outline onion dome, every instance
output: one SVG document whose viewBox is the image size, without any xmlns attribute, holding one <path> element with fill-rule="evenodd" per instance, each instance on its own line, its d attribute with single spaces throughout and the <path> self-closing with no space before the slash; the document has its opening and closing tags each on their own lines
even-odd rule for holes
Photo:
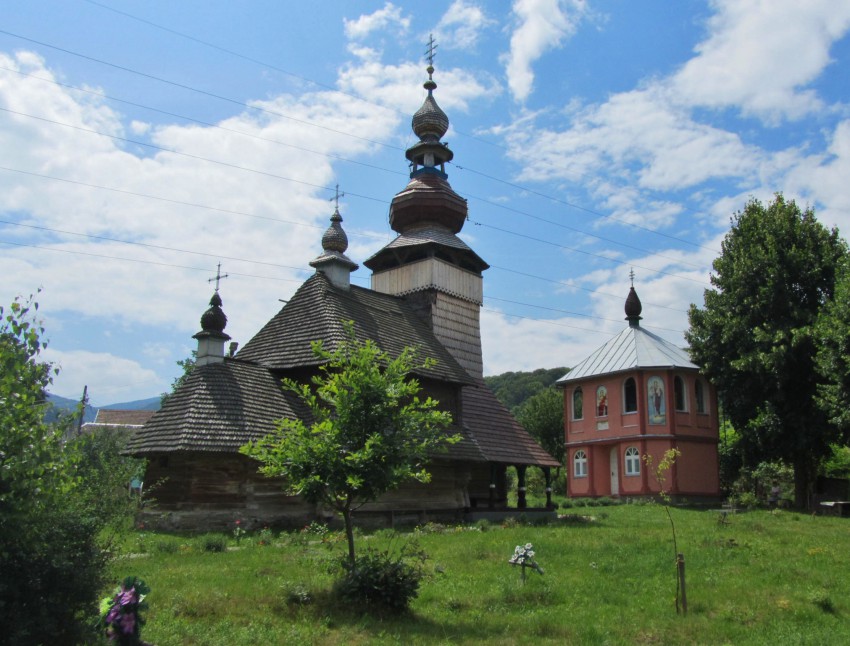
<svg viewBox="0 0 850 646">
<path fill-rule="evenodd" d="M 200 320 L 202 331 L 207 332 L 222 333 L 226 325 L 228 319 L 221 308 L 222 304 L 222 300 L 217 291 L 215 291 L 210 301 L 210 307 L 202 316 Z"/>
<path fill-rule="evenodd" d="M 629 325 L 635 327 L 639 326 L 639 320 L 641 320 L 642 304 L 633 286 L 632 286 L 626 300 L 624 311 L 625 309 L 626 318 L 629 322 Z"/>
<path fill-rule="evenodd" d="M 308 264 L 318 271 L 324 273 L 333 284 L 344 289 L 348 289 L 350 285 L 350 273 L 358 269 L 358 265 L 349 259 L 344 253 L 348 246 L 348 238 L 342 227 L 342 218 L 339 212 L 338 205 L 330 219 L 331 224 L 322 237 L 323 253 Z"/>
<path fill-rule="evenodd" d="M 331 218 L 331 224 L 322 237 L 322 247 L 325 252 L 336 252 L 343 253 L 347 250 L 348 244 L 348 238 L 341 225 L 342 219 L 337 208 Z"/>
<path fill-rule="evenodd" d="M 434 69 L 430 64 L 427 70 L 430 78 L 422 85 L 429 92 L 422 106 L 414 115 L 412 119 L 412 130 L 423 141 L 439 141 L 447 132 L 449 125 L 449 120 L 447 116 L 439 106 L 433 96 L 433 91 L 438 85 L 433 81 L 432 76 Z"/>
</svg>

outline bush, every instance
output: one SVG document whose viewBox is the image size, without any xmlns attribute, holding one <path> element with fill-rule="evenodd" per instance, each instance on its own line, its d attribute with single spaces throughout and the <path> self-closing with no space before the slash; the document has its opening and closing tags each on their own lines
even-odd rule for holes
<svg viewBox="0 0 850 646">
<path fill-rule="evenodd" d="M 0 592 L 0 633 L 5 644 L 85 644 L 91 636 L 91 616 L 105 582 L 104 573 L 108 554 L 98 546 L 97 537 L 100 525 L 97 520 L 72 508 L 58 506 L 29 511 L 25 517 L 18 514 L 0 514 Z"/>
<path fill-rule="evenodd" d="M 341 562 L 344 574 L 334 585 L 334 593 L 344 601 L 368 608 L 397 613 L 407 610 L 411 601 L 417 596 L 420 582 L 423 577 L 422 565 L 427 556 L 417 548 L 415 544 L 410 544 L 398 554 L 392 554 L 390 550 L 380 551 L 369 549 L 352 563 L 346 556 Z"/>
<path fill-rule="evenodd" d="M 224 536 L 217 534 L 205 534 L 198 539 L 199 547 L 201 551 L 218 553 L 227 551 L 227 540 Z"/>
</svg>

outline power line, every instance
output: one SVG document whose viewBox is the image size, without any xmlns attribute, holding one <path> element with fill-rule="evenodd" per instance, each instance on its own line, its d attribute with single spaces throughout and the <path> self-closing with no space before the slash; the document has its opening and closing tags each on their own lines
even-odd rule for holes
<svg viewBox="0 0 850 646">
<path fill-rule="evenodd" d="M 403 151 L 400 147 L 335 129 L 272 110 L 249 104 L 239 100 L 217 94 L 130 68 L 96 58 L 0 29 L 0 33 L 9 36 L 80 58 L 139 76 L 145 78 L 197 93 L 251 110 L 287 119 L 299 123 L 326 130 L 335 134 L 360 140 L 387 148 Z"/>
<path fill-rule="evenodd" d="M 164 110 L 151 106 L 115 97 L 101 92 L 64 83 L 53 79 L 49 79 L 3 66 L 0 66 L 0 70 L 11 72 L 23 76 L 69 89 L 78 92 L 85 93 L 112 101 L 147 110 L 212 128 L 262 141 L 271 143 L 333 159 L 374 169 L 393 174 L 407 176 L 403 172 L 385 168 L 364 162 L 343 157 L 339 155 L 314 150 L 286 142 L 227 127 L 188 116 Z"/>
<path fill-rule="evenodd" d="M 335 130 L 307 120 L 302 120 L 282 113 L 251 105 L 244 102 L 166 79 L 130 68 L 112 63 L 40 41 L 0 29 L 0 34 L 4 34 L 88 60 L 170 85 L 232 103 L 248 109 L 255 110 L 288 119 L 338 134 L 355 138 L 400 151 L 404 149 L 391 144 L 357 136 L 347 132 Z M 688 240 L 620 219 L 593 210 L 543 193 L 479 171 L 455 164 L 457 168 L 471 172 L 496 182 L 501 183 L 557 203 L 589 213 L 601 218 L 607 218 L 625 225 L 643 230 L 650 233 L 699 248 L 703 248 L 719 254 L 717 250 Z M 212 47 L 219 47 L 173 30 L 172 32 Z M 581 231 L 586 235 L 605 240 L 605 238 L 589 232 Z M 169 29 L 142 19 L 138 20 L 169 31 Z M 373 104 L 381 108 L 398 112 L 393 108 Z M 104 5 L 97 5 L 107 9 L 112 9 Z M 366 100 L 354 95 L 350 95 L 361 100 Z M 135 19 L 137 18 L 129 14 L 124 14 Z M 229 53 L 238 54 L 220 48 Z M 264 65 L 261 61 L 253 61 Z M 138 142 L 140 146 L 146 144 Z M 614 242 L 616 244 L 625 244 Z"/>
</svg>

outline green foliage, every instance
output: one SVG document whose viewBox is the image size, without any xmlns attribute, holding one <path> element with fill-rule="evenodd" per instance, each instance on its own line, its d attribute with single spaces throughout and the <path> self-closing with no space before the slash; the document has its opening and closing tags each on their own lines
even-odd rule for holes
<svg viewBox="0 0 850 646">
<path fill-rule="evenodd" d="M 342 600 L 365 608 L 396 613 L 407 610 L 411 601 L 417 596 L 420 583 L 424 575 L 423 565 L 427 557 L 415 543 L 409 543 L 397 555 L 389 549 L 385 550 L 368 549 L 352 563 L 347 557 L 339 562 L 345 574 L 334 584 L 334 592 Z"/>
<path fill-rule="evenodd" d="M 845 441 L 850 431 L 850 260 L 845 259 L 841 266 L 838 278 L 836 282 L 834 298 L 827 302 L 821 312 L 815 327 L 815 336 L 818 343 L 817 360 L 816 365 L 823 382 L 818 387 L 817 400 L 832 424 L 842 430 Z"/>
<path fill-rule="evenodd" d="M 822 475 L 833 478 L 850 478 L 850 447 L 846 446 L 834 445 L 833 444 L 831 454 L 822 464 Z"/>
<path fill-rule="evenodd" d="M 204 552 L 211 552 L 216 553 L 225 552 L 227 549 L 227 539 L 223 535 L 217 534 L 204 534 L 197 539 L 199 549 Z"/>
<path fill-rule="evenodd" d="M 94 431 L 75 438 L 68 443 L 65 450 L 75 452 L 75 463 L 78 482 L 74 492 L 76 498 L 85 506 L 89 513 L 94 514 L 104 526 L 116 528 L 131 522 L 140 503 L 138 495 L 129 493 L 128 485 L 133 478 L 140 478 L 144 475 L 145 461 L 120 454 L 129 439 L 128 433 L 120 428 L 96 427 Z"/>
<path fill-rule="evenodd" d="M 352 510 L 411 479 L 427 482 L 430 477 L 425 467 L 433 451 L 445 443 L 460 440 L 445 431 L 452 421 L 448 412 L 438 410 L 438 403 L 430 398 L 420 400 L 418 382 L 408 376 L 417 368 L 415 350 L 407 348 L 394 360 L 370 341 L 361 342 L 355 337 L 353 323 L 346 323 L 347 340 L 332 352 L 326 351 L 321 341 L 313 343 L 313 352 L 324 363 L 310 385 L 284 379 L 284 386 L 298 395 L 311 412 L 312 424 L 308 425 L 301 420 L 281 419 L 275 433 L 241 448 L 241 452 L 261 462 L 260 471 L 270 477 L 284 477 L 289 494 L 303 496 L 306 500 L 325 504 L 343 516 L 349 543 L 349 557 L 353 561 L 355 557 L 351 515 Z"/>
<path fill-rule="evenodd" d="M 73 483 L 62 449 L 62 427 L 44 424 L 45 392 L 55 371 L 50 365 L 39 361 L 39 355 L 47 344 L 42 342 L 40 336 L 44 330 L 35 318 L 38 306 L 31 298 L 25 300 L 17 297 L 7 309 L 0 306 L 0 432 L 2 436 L 0 447 L 0 512 L 19 510 L 42 504 L 55 492 L 62 493 L 69 491 Z"/>
<path fill-rule="evenodd" d="M 768 206 L 754 199 L 732 218 L 732 227 L 722 244 L 722 254 L 713 262 L 712 288 L 705 291 L 703 308 L 692 305 L 689 312 L 690 328 L 686 334 L 694 361 L 702 366 L 707 377 L 716 385 L 725 414 L 740 434 L 742 447 L 750 464 L 768 460 L 784 460 L 795 467 L 797 505 L 805 505 L 818 462 L 829 453 L 829 445 L 839 437 L 817 404 L 817 375 L 815 361 L 818 345 L 814 330 L 819 314 L 833 295 L 838 271 L 848 252 L 837 231 L 823 228 L 810 208 L 804 211 L 778 194 Z"/>
<path fill-rule="evenodd" d="M 560 378 L 569 372 L 569 368 L 561 367 L 549 369 L 538 369 L 531 372 L 508 372 L 484 378 L 485 382 L 494 393 L 499 401 L 511 411 L 516 412 L 516 408 L 522 405 L 526 400 L 545 389 L 549 388 Z"/>
<path fill-rule="evenodd" d="M 168 392 L 161 393 L 160 400 L 160 407 L 164 406 L 167 401 L 172 395 L 188 378 L 194 368 L 196 363 L 197 351 L 193 350 L 190 357 L 176 362 L 176 364 L 184 371 L 172 381 L 171 390 Z"/>
<path fill-rule="evenodd" d="M 103 585 L 107 555 L 99 546 L 97 541 L 100 525 L 95 519 L 84 514 L 69 500 L 66 505 L 55 501 L 39 505 L 28 511 L 4 512 L 0 517 L 0 632 L 4 644 L 82 644 L 91 631 L 91 614 Z"/>
<path fill-rule="evenodd" d="M 539 442 L 542 447 L 554 457 L 563 463 L 565 459 L 564 401 L 562 391 L 553 387 L 549 387 L 541 390 L 519 405 L 514 412 L 519 423 Z"/>
<path fill-rule="evenodd" d="M 54 372 L 51 366 L 38 360 L 45 344 L 41 339 L 44 330 L 35 318 L 38 307 L 31 297 L 27 300 L 17 299 L 6 309 L 0 307 L 0 547 L 0 635 L 10 644 L 82 643 L 91 629 L 90 613 L 102 584 L 108 555 L 98 542 L 108 514 L 98 505 L 99 489 L 87 458 L 92 457 L 75 444 L 63 445 L 64 426 L 45 423 L 43 419 L 45 392 Z"/>
</svg>

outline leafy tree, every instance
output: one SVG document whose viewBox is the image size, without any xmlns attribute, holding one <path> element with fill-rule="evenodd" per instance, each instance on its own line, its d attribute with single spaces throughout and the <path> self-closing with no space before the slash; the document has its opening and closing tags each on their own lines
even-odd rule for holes
<svg viewBox="0 0 850 646">
<path fill-rule="evenodd" d="M 176 364 L 184 371 L 180 375 L 173 380 L 170 391 L 161 393 L 160 400 L 160 407 L 164 406 L 166 402 L 171 396 L 188 378 L 196 363 L 197 351 L 193 350 L 190 357 L 177 361 Z"/>
<path fill-rule="evenodd" d="M 282 419 L 274 434 L 242 447 L 241 452 L 262 462 L 261 472 L 270 477 L 283 476 L 289 493 L 302 496 L 310 502 L 327 504 L 343 517 L 347 536 L 349 562 L 355 563 L 352 511 L 412 478 L 426 483 L 431 476 L 424 468 L 431 453 L 442 444 L 460 439 L 445 432 L 451 421 L 450 413 L 437 410 L 438 402 L 430 398 L 419 400 L 420 384 L 409 376 L 416 366 L 415 350 L 407 348 L 394 360 L 370 341 L 360 342 L 355 338 L 352 322 L 345 325 L 348 338 L 333 353 L 326 350 L 320 340 L 312 344 L 314 354 L 324 363 L 310 385 L 285 378 L 284 387 L 297 394 L 311 412 L 313 421 L 309 426 L 301 420 Z"/>
<path fill-rule="evenodd" d="M 549 369 L 540 368 L 530 372 L 508 372 L 484 378 L 485 382 L 495 395 L 509 410 L 516 412 L 517 408 L 531 397 L 554 384 L 556 380 L 562 377 L 568 372 L 570 368 L 561 367 Z"/>
<path fill-rule="evenodd" d="M 78 469 L 77 453 L 62 446 L 63 426 L 44 423 L 45 393 L 54 372 L 50 365 L 39 361 L 39 356 L 46 344 L 41 341 L 42 328 L 35 318 L 38 306 L 31 298 L 27 300 L 18 298 L 6 309 L 0 306 L 0 574 L 0 634 L 6 644 L 82 643 L 91 626 L 90 614 L 103 583 L 107 554 L 96 541 L 102 526 L 96 516 L 90 513 L 77 494 L 85 472 Z"/>
<path fill-rule="evenodd" d="M 712 288 L 704 292 L 704 309 L 692 304 L 689 312 L 690 328 L 686 334 L 694 360 L 717 387 L 724 411 L 739 435 L 749 464 L 781 459 L 794 467 L 796 506 L 806 506 L 819 461 L 828 455 L 837 433 L 816 403 L 816 381 L 815 358 L 817 345 L 813 327 L 822 308 L 832 298 L 837 271 L 848 250 L 836 231 L 821 226 L 811 208 L 804 211 L 778 194 L 767 206 L 754 199 L 732 218 L 732 227 L 722 243 L 722 254 L 713 262 Z"/>
<path fill-rule="evenodd" d="M 816 325 L 816 335 L 819 346 L 817 356 L 817 368 L 824 382 L 819 386 L 818 401 L 832 423 L 847 433 L 850 429 L 850 261 L 843 263 L 836 285 L 834 298 L 823 309 Z"/>
<path fill-rule="evenodd" d="M 549 387 L 539 392 L 528 399 L 516 409 L 515 413 L 518 421 L 540 444 L 549 453 L 563 463 L 565 454 L 564 404 L 562 391 Z"/>
</svg>

